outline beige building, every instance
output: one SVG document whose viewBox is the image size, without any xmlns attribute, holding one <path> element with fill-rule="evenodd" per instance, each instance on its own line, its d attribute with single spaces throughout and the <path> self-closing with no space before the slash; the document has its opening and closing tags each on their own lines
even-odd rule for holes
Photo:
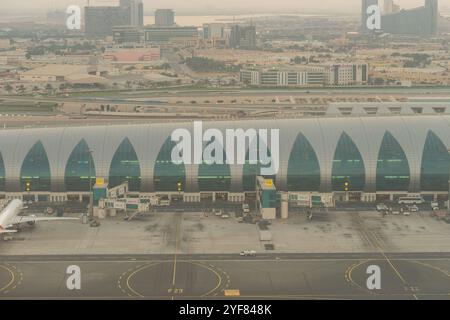
<svg viewBox="0 0 450 320">
<path fill-rule="evenodd" d="M 446 85 L 450 83 L 450 78 L 449 74 L 445 69 L 441 68 L 376 68 L 372 71 L 371 76 L 375 78 L 381 78 L 385 80 L 391 80 L 405 82 L 410 82 L 414 84 L 437 84 Z"/>
<path fill-rule="evenodd" d="M 0 57 L 0 65 L 9 65 L 13 66 L 22 65 L 26 60 L 26 55 L 25 51 L 19 50 L 15 50 L 17 51 L 9 51 L 1 52 Z"/>
<path fill-rule="evenodd" d="M 9 49 L 11 47 L 11 43 L 10 39 L 0 39 L 0 49 Z"/>
<path fill-rule="evenodd" d="M 329 64 L 324 66 L 325 72 L 324 71 L 325 84 L 331 86 L 339 86 L 360 85 L 368 83 L 369 73 L 369 68 L 368 64 L 362 63 L 349 63 L 347 64 Z"/>
<path fill-rule="evenodd" d="M 47 82 L 66 81 L 69 76 L 77 75 L 78 78 L 81 75 L 97 75 L 97 68 L 85 65 L 62 65 L 54 64 L 41 67 L 24 72 L 19 75 L 19 79 L 22 81 L 35 82 Z"/>
</svg>

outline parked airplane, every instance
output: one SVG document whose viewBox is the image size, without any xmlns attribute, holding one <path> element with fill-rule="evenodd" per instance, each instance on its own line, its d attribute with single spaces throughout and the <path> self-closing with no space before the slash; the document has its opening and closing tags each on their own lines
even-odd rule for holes
<svg viewBox="0 0 450 320">
<path fill-rule="evenodd" d="M 23 223 L 27 223 L 31 225 L 35 224 L 38 221 L 43 221 L 66 220 L 77 220 L 78 218 L 51 217 L 38 217 L 33 215 L 29 216 L 19 216 L 19 213 L 24 209 L 23 202 L 17 199 L 13 199 L 0 213 L 0 234 L 7 233 L 14 233 L 18 231 L 17 229 L 9 229 L 14 227 Z"/>
</svg>

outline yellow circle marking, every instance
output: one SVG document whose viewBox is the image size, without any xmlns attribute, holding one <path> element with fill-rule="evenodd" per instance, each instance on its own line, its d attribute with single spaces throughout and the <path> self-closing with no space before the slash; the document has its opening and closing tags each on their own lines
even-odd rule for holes
<svg viewBox="0 0 450 320">
<path fill-rule="evenodd" d="M 10 282 L 5 285 L 4 287 L 0 288 L 0 292 L 2 292 L 8 288 L 9 286 L 13 284 L 15 280 L 15 276 L 13 271 L 7 267 L 2 265 L 0 265 L 0 269 L 1 268 L 9 272 L 11 276 L 11 278 Z"/>
<path fill-rule="evenodd" d="M 203 297 L 207 296 L 211 294 L 219 288 L 222 282 L 222 278 L 218 272 L 212 268 L 205 265 L 204 265 L 197 263 L 192 262 L 190 263 L 198 266 L 203 267 L 209 270 L 215 274 L 218 280 L 216 287 L 206 293 L 200 296 Z"/>
<path fill-rule="evenodd" d="M 144 298 L 144 296 L 139 293 L 132 288 L 129 282 L 132 277 L 137 273 L 148 268 L 149 268 L 157 265 L 161 263 L 151 263 L 138 268 L 128 276 L 126 280 L 126 284 L 129 290 L 139 297 Z"/>
<path fill-rule="evenodd" d="M 378 259 L 368 259 L 354 265 L 347 269 L 346 274 L 347 274 L 350 281 L 350 282 L 362 290 L 371 294 L 376 295 L 383 295 L 383 293 L 379 293 L 371 291 L 363 287 L 352 279 L 352 273 L 354 269 L 368 262 L 372 261 L 376 261 Z M 450 274 L 446 271 L 435 266 L 415 260 L 404 260 L 413 263 L 432 269 L 441 273 L 450 278 Z M 421 295 L 435 295 L 432 293 L 417 293 L 412 296 Z M 404 259 L 400 259 L 397 261 L 401 261 Z M 396 295 L 398 294 L 393 294 Z"/>
<path fill-rule="evenodd" d="M 372 261 L 372 259 L 368 259 L 353 265 L 347 271 L 348 277 L 350 282 L 356 286 L 360 289 L 371 294 L 378 294 L 376 293 L 371 291 L 365 288 L 364 288 L 353 280 L 352 275 L 353 270 L 358 267 L 368 262 Z"/>
<path fill-rule="evenodd" d="M 129 290 L 137 296 L 143 298 L 145 298 L 145 296 L 133 289 L 130 283 L 131 278 L 137 274 L 137 273 L 160 264 L 164 262 L 157 262 L 159 263 L 155 263 L 149 264 L 139 267 L 128 276 L 126 280 L 126 285 Z M 220 287 L 222 283 L 222 278 L 218 272 L 212 268 L 202 264 L 194 262 L 188 261 L 179 261 L 183 263 L 187 263 L 201 267 L 210 271 L 217 277 L 218 281 L 217 285 L 211 290 L 204 294 L 200 295 L 200 297 L 204 297 L 210 295 Z"/>
</svg>

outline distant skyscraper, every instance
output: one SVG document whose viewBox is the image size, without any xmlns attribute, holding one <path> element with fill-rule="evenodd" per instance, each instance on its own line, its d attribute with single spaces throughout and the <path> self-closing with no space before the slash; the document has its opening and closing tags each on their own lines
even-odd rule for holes
<svg viewBox="0 0 450 320">
<path fill-rule="evenodd" d="M 368 6 L 369 7 L 373 5 L 378 5 L 378 0 L 362 0 L 361 15 L 361 31 L 364 33 L 371 31 L 367 29 L 367 20 L 369 17 L 369 15 L 367 13 Z"/>
<path fill-rule="evenodd" d="M 85 30 L 87 36 L 94 37 L 104 37 L 113 35 L 113 28 L 120 26 L 132 26 L 136 27 L 143 26 L 143 7 L 142 0 L 120 0 L 119 6 L 91 6 L 85 7 Z"/>
<path fill-rule="evenodd" d="M 227 25 L 222 23 L 209 23 L 203 25 L 203 29 L 204 33 L 203 35 L 204 39 L 212 39 L 223 38 L 224 36 L 224 29 L 225 29 Z"/>
<path fill-rule="evenodd" d="M 113 33 L 113 27 L 117 26 L 121 26 L 130 25 L 130 17 L 128 14 L 128 10 L 123 7 L 119 6 L 112 7 L 110 6 L 106 6 L 104 7 L 85 7 L 85 32 L 87 36 L 92 37 L 100 37 L 111 36 Z"/>
<path fill-rule="evenodd" d="M 439 15 L 438 8 L 438 0 L 425 0 L 425 4 L 424 6 L 408 10 L 402 10 L 388 14 L 382 16 L 382 28 L 384 32 L 395 34 L 431 35 L 434 35 L 438 33 L 438 19 Z"/>
<path fill-rule="evenodd" d="M 384 14 L 389 14 L 393 13 L 394 8 L 394 4 L 393 0 L 384 0 L 384 5 L 383 10 Z"/>
<path fill-rule="evenodd" d="M 144 19 L 144 13 L 142 0 L 120 0 L 120 6 L 127 9 L 128 10 L 128 14 L 130 17 L 130 26 L 143 26 L 144 24 L 143 17 Z"/>
<path fill-rule="evenodd" d="M 175 19 L 174 21 L 175 14 L 173 10 L 171 9 L 157 9 L 155 12 L 155 25 L 158 27 L 169 27 L 174 25 L 175 23 Z"/>
<path fill-rule="evenodd" d="M 425 0 L 425 6 L 427 13 L 429 16 L 429 22 L 428 20 L 429 25 L 429 29 L 431 34 L 437 34 L 438 32 L 439 11 L 439 9 L 438 0 Z"/>
<path fill-rule="evenodd" d="M 388 14 L 395 13 L 400 11 L 400 6 L 395 4 L 393 0 L 384 0 L 383 13 L 384 14 Z"/>
<path fill-rule="evenodd" d="M 388 14 L 395 13 L 400 11 L 400 6 L 395 4 L 394 1 L 395 0 L 384 0 L 384 9 L 383 14 Z"/>
<path fill-rule="evenodd" d="M 255 26 L 242 26 L 236 25 L 231 28 L 230 43 L 230 47 L 235 48 L 243 48 L 248 49 L 256 47 L 256 30 Z"/>
</svg>

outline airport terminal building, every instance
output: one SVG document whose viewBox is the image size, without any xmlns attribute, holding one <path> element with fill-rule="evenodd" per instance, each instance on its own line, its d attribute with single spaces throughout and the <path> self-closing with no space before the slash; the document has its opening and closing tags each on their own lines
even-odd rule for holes
<svg viewBox="0 0 450 320">
<path fill-rule="evenodd" d="M 3 129 L 0 134 L 0 197 L 8 199 L 19 198 L 36 201 L 50 201 L 85 200 L 89 195 L 96 178 L 103 178 L 111 188 L 127 181 L 131 192 L 145 196 L 163 196 L 175 201 L 185 202 L 220 201 L 242 202 L 255 197 L 255 184 L 260 171 L 260 165 L 250 164 L 176 164 L 171 161 L 172 148 L 177 144 L 171 140 L 172 131 L 181 127 L 193 132 L 194 123 L 169 123 L 163 124 L 120 125 L 46 128 Z M 332 198 L 338 201 L 385 201 L 408 195 L 421 195 L 428 199 L 446 200 L 448 196 L 450 163 L 450 116 L 444 115 L 424 116 L 355 117 L 317 118 L 261 121 L 203 122 L 203 129 L 216 128 L 224 133 L 226 129 L 279 129 L 280 151 L 279 173 L 271 177 L 278 192 L 287 194 L 292 202 L 313 195 L 321 195 L 326 203 Z"/>
</svg>

